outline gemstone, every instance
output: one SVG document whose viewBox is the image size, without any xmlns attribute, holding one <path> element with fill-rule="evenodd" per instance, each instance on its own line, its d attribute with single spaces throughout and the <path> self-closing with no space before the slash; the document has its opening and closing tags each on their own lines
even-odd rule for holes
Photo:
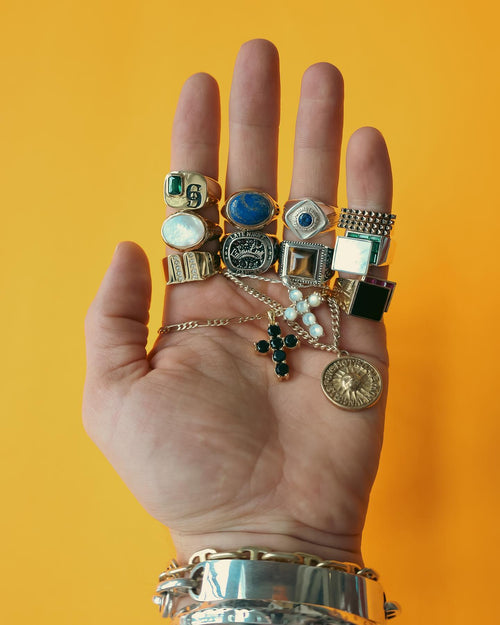
<svg viewBox="0 0 500 625">
<path fill-rule="evenodd" d="M 250 229 L 259 228 L 269 222 L 275 212 L 275 208 L 270 199 L 263 194 L 256 192 L 240 192 L 231 197 L 226 205 L 226 214 L 228 219 L 237 226 Z"/>
<path fill-rule="evenodd" d="M 281 349 L 283 346 L 283 339 L 279 337 L 274 337 L 270 340 L 270 344 L 273 349 Z"/>
<path fill-rule="evenodd" d="M 359 282 L 350 310 L 351 315 L 377 321 L 380 321 L 388 305 L 392 291 L 392 289 L 376 284 L 372 284 L 364 282 Z"/>
<path fill-rule="evenodd" d="M 316 307 L 320 305 L 322 300 L 320 294 L 318 293 L 312 293 L 307 299 L 308 302 L 311 307 Z"/>
<path fill-rule="evenodd" d="M 324 333 L 324 329 L 321 325 L 316 323 L 316 324 L 311 325 L 309 328 L 309 332 L 312 337 L 317 338 L 321 337 Z"/>
<path fill-rule="evenodd" d="M 273 337 L 279 336 L 281 331 L 280 328 L 280 326 L 276 324 L 272 324 L 268 326 L 268 334 Z"/>
<path fill-rule="evenodd" d="M 379 255 L 379 251 L 383 238 L 381 235 L 374 235 L 362 233 L 347 232 L 345 237 L 351 238 L 367 240 L 371 241 L 372 245 L 370 259 L 370 264 L 376 265 L 380 262 L 378 259 Z"/>
<path fill-rule="evenodd" d="M 366 275 L 370 262 L 372 246 L 372 241 L 343 237 L 337 237 L 332 266 L 335 271 L 351 273 L 361 275 Z"/>
<path fill-rule="evenodd" d="M 186 212 L 180 212 L 172 215 L 165 220 L 162 225 L 161 231 L 163 239 L 167 245 L 180 250 L 185 250 L 199 246 L 203 241 L 205 237 L 205 225 L 202 219 L 194 214 Z"/>
<path fill-rule="evenodd" d="M 257 352 L 262 353 L 267 353 L 269 350 L 269 344 L 266 340 L 262 340 L 255 343 L 255 348 Z"/>
<path fill-rule="evenodd" d="M 182 176 L 178 175 L 169 175 L 167 186 L 169 195 L 181 195 L 182 193 L 183 181 Z"/>
<path fill-rule="evenodd" d="M 275 370 L 276 374 L 281 377 L 285 377 L 288 376 L 289 372 L 289 368 L 287 364 L 283 362 L 276 364 Z"/>
<path fill-rule="evenodd" d="M 273 355 L 272 357 L 273 361 L 280 363 L 286 360 L 286 352 L 280 349 L 273 351 Z"/>
<path fill-rule="evenodd" d="M 303 322 L 306 326 L 310 326 L 316 323 L 316 318 L 314 314 L 310 312 L 304 314 L 302 318 Z"/>
<path fill-rule="evenodd" d="M 289 292 L 289 298 L 292 302 L 296 302 L 302 300 L 303 298 L 302 292 L 298 289 L 291 289 Z"/>
<path fill-rule="evenodd" d="M 285 346 L 289 348 L 293 348 L 297 346 L 298 342 L 298 340 L 296 336 L 292 334 L 288 334 L 290 335 L 286 335 L 284 340 Z"/>
<path fill-rule="evenodd" d="M 302 300 L 296 303 L 296 308 L 299 313 L 302 314 L 309 312 L 309 304 L 307 300 Z"/>
<path fill-rule="evenodd" d="M 283 314 L 284 318 L 288 320 L 293 321 L 297 318 L 298 314 L 296 309 L 292 307 L 289 307 L 285 309 Z"/>
<path fill-rule="evenodd" d="M 300 226 L 303 227 L 307 227 L 311 225 L 313 221 L 313 219 L 312 215 L 306 212 L 305 212 L 301 214 L 300 214 L 297 220 Z"/>
<path fill-rule="evenodd" d="M 315 249 L 304 249 L 297 247 L 290 247 L 289 252 L 288 275 L 303 277 L 314 279 L 315 277 L 315 272 L 318 256 L 318 251 Z"/>
</svg>

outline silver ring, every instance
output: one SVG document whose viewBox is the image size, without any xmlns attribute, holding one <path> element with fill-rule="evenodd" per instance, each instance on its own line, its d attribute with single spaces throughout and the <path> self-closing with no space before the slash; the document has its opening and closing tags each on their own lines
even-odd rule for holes
<svg viewBox="0 0 500 625">
<path fill-rule="evenodd" d="M 301 239 L 306 240 L 322 232 L 326 232 L 332 230 L 336 225 L 337 217 L 334 211 L 334 207 L 313 200 L 309 198 L 299 200 L 290 200 L 285 203 L 285 209 L 284 220 L 288 228 L 292 231 L 294 235 Z"/>
<path fill-rule="evenodd" d="M 288 287 L 313 286 L 320 286 L 329 280 L 334 275 L 331 266 L 333 253 L 333 249 L 322 244 L 302 241 L 288 241 L 286 240 L 281 243 L 281 248 L 278 273 L 281 280 Z"/>
</svg>

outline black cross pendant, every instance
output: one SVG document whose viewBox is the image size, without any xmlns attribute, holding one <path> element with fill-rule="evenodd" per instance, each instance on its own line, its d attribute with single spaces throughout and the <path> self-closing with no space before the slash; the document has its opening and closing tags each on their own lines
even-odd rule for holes
<svg viewBox="0 0 500 625">
<path fill-rule="evenodd" d="M 275 323 L 275 315 L 274 311 L 268 311 L 269 323 L 267 331 L 269 336 L 269 341 L 265 340 L 260 340 L 254 344 L 256 352 L 260 354 L 272 353 L 272 359 L 275 364 L 275 372 L 279 380 L 285 380 L 289 378 L 289 367 L 286 361 L 286 356 L 285 348 L 290 349 L 297 348 L 300 344 L 296 336 L 291 333 L 281 338 L 281 329 L 279 325 Z"/>
</svg>

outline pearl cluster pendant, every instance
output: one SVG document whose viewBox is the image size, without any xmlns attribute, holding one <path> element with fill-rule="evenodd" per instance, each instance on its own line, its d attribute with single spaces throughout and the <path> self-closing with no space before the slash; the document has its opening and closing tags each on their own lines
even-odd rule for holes
<svg viewBox="0 0 500 625">
<path fill-rule="evenodd" d="M 286 320 L 294 321 L 300 313 L 302 317 L 302 321 L 308 329 L 310 335 L 314 338 L 318 338 L 324 335 L 324 328 L 317 322 L 316 317 L 309 309 L 319 306 L 323 300 L 321 294 L 315 292 L 304 299 L 303 293 L 298 289 L 289 289 L 289 298 L 292 303 L 291 306 L 285 309 L 283 315 Z"/>
</svg>

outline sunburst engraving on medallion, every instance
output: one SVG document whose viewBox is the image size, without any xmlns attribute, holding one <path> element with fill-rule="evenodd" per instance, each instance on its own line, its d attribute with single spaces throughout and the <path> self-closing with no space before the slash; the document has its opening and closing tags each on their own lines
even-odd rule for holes
<svg viewBox="0 0 500 625">
<path fill-rule="evenodd" d="M 327 365 L 322 374 L 322 388 L 327 398 L 340 408 L 351 410 L 359 410 L 373 405 L 379 398 L 382 392 L 382 379 L 378 370 L 362 358 L 350 356 L 341 357 Z"/>
</svg>

